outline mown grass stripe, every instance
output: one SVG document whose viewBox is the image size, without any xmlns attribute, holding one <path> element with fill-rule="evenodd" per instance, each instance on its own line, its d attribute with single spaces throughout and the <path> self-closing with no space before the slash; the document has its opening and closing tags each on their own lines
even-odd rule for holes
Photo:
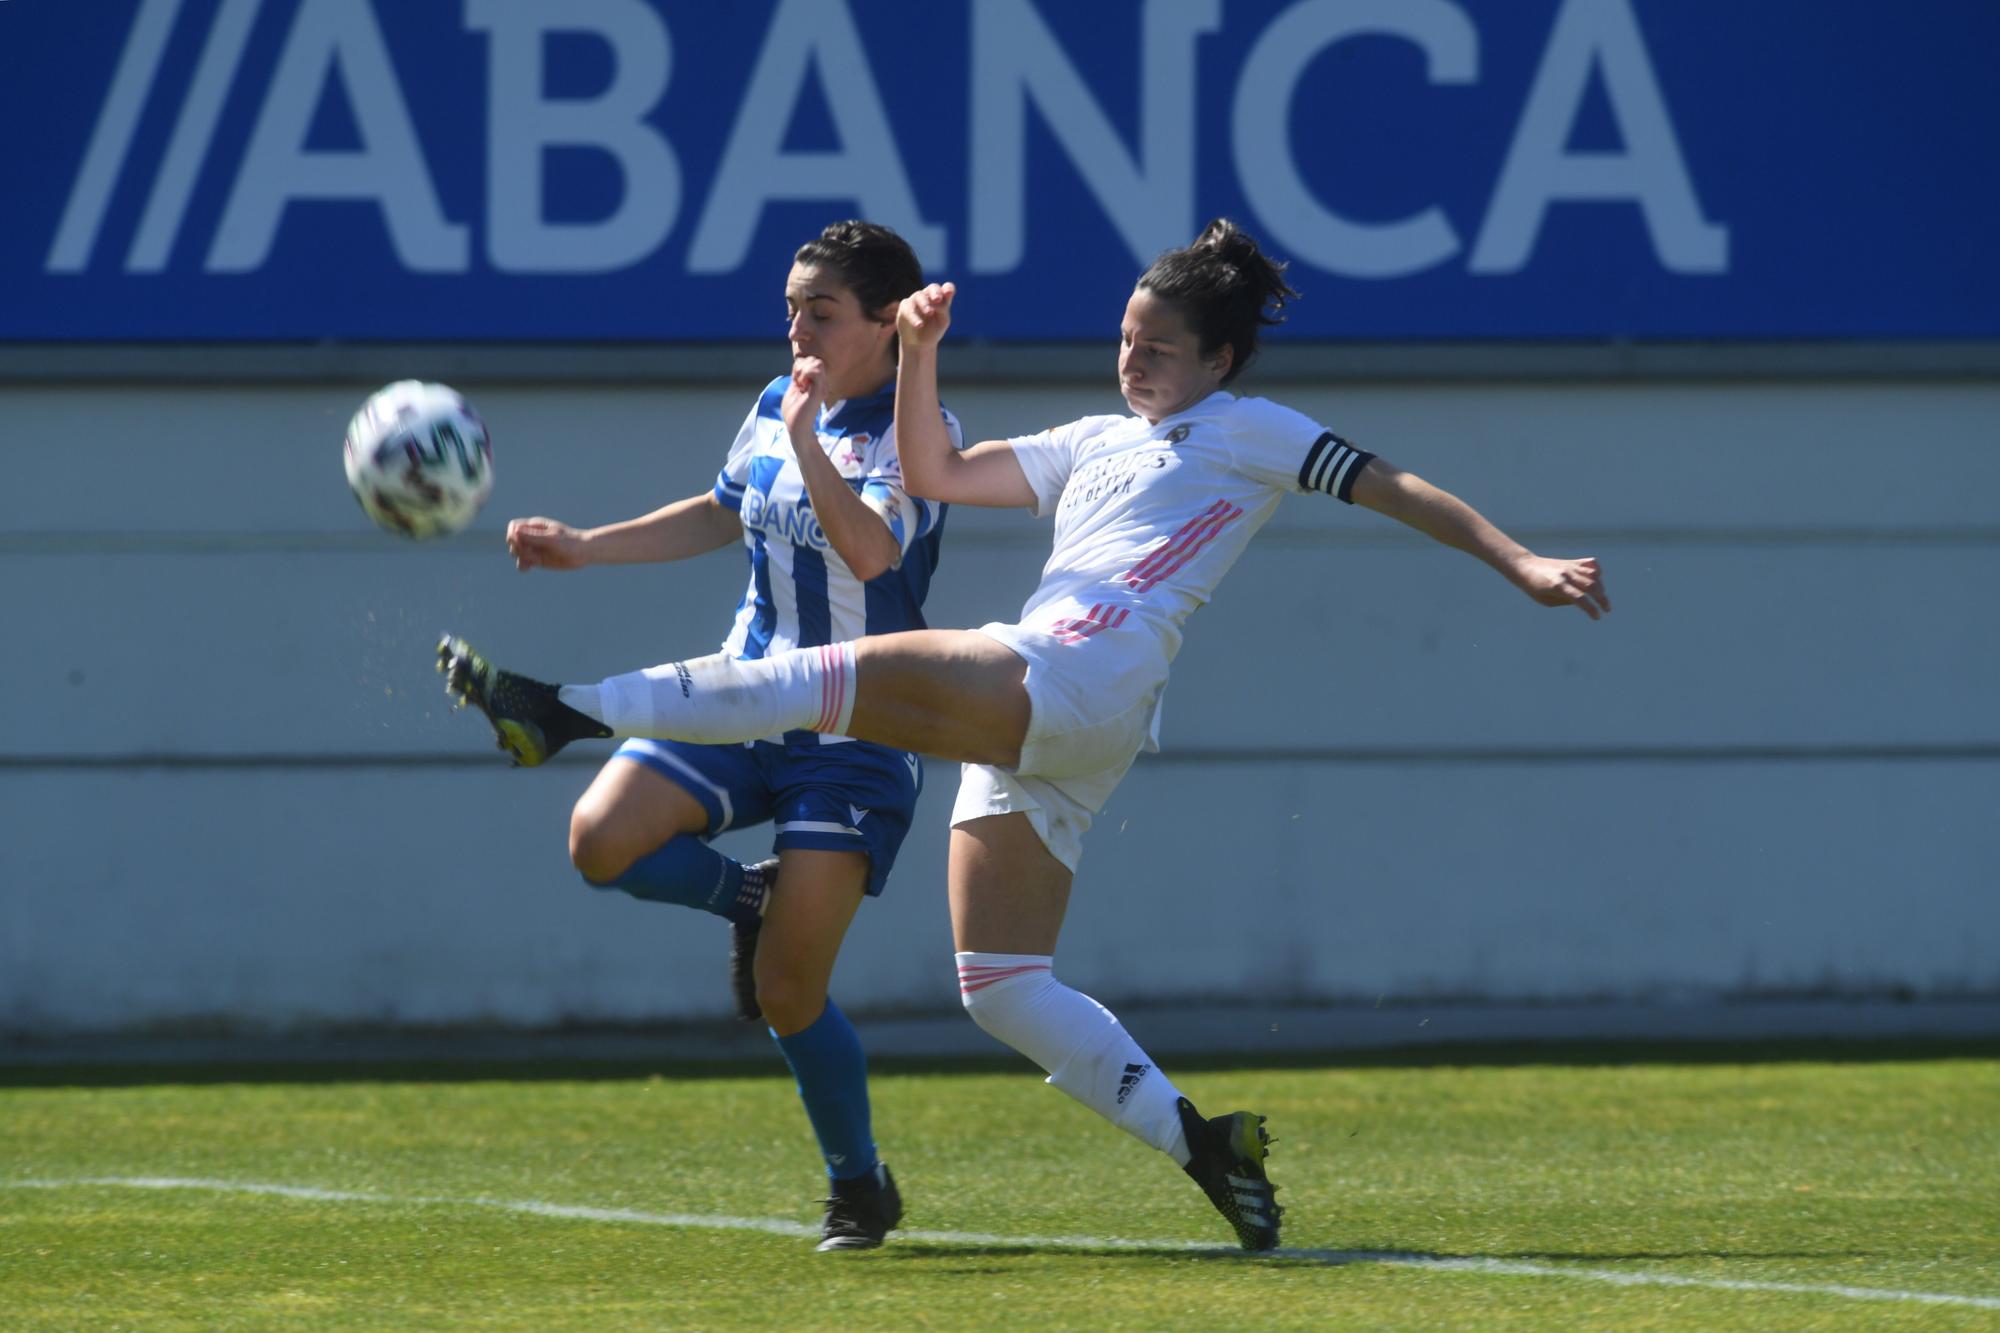
<svg viewBox="0 0 2000 1333">
<path fill-rule="evenodd" d="M 393 1206 L 470 1207 L 561 1219 L 666 1227 L 748 1231 L 802 1237 L 816 1234 L 817 1228 L 790 1221 L 705 1214 L 661 1213 L 522 1200 L 404 1196 L 273 1183 L 173 1177 L 82 1177 L 70 1179 L 28 1179 L 0 1182 L 0 1187 L 46 1189 L 106 1187 L 159 1190 L 195 1190 L 280 1197 L 310 1202 L 349 1202 Z M 1621 1285 L 1806 1295 L 1863 1301 L 1905 1303 L 2000 1310 L 2000 1298 L 1934 1292 L 1762 1280 L 1712 1278 L 1536 1264 L 1507 1260 L 1394 1251 L 1279 1249 L 1267 1257 L 1342 1266 L 1366 1264 L 1495 1276 L 1548 1277 Z M 1234 1249 L 1210 1242 L 1138 1240 L 1114 1237 L 1005 1235 L 989 1233 L 904 1229 L 897 1233 L 900 1239 L 932 1244 L 1087 1250 L 1238 1253 Z"/>
</svg>

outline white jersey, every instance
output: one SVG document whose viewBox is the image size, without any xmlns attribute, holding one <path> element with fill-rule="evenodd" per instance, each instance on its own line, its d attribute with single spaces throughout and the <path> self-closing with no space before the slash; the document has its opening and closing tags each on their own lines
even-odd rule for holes
<svg viewBox="0 0 2000 1333">
<path fill-rule="evenodd" d="M 1187 410 L 1153 424 L 1137 416 L 1095 416 L 1009 442 L 1036 496 L 1035 514 L 1055 517 L 1054 546 L 1038 588 L 1023 609 L 1020 623 L 1067 645 L 1118 644 L 1106 657 L 1131 662 L 1136 651 L 1156 680 L 1162 680 L 1182 641 L 1184 621 L 1206 601 L 1286 493 L 1325 492 L 1350 503 L 1352 482 L 1371 457 L 1300 413 L 1269 401 L 1217 391 Z"/>
</svg>

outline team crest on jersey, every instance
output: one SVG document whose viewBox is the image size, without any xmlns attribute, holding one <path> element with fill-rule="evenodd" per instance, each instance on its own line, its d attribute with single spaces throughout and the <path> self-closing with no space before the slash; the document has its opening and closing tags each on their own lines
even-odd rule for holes
<svg viewBox="0 0 2000 1333">
<path fill-rule="evenodd" d="M 832 453 L 832 459 L 844 478 L 859 475 L 864 469 L 864 458 L 863 451 L 871 442 L 873 437 L 865 432 L 845 437 Z"/>
<path fill-rule="evenodd" d="M 1167 443 L 1176 445 L 1183 442 L 1190 435 L 1191 427 L 1183 422 L 1175 427 L 1164 437 Z"/>
</svg>

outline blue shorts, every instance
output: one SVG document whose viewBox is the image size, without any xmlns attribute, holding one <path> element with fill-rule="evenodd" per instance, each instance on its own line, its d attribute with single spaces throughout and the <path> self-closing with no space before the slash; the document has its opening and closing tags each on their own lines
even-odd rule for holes
<svg viewBox="0 0 2000 1333">
<path fill-rule="evenodd" d="M 702 836 L 709 839 L 727 830 L 775 821 L 775 849 L 800 848 L 861 852 L 870 859 L 868 896 L 880 896 L 911 823 L 922 784 L 922 762 L 918 755 L 865 742 L 822 744 L 815 739 L 794 743 L 698 744 L 656 739 L 627 739 L 613 757 L 640 763 L 679 785 L 702 804 L 710 821 Z"/>
</svg>

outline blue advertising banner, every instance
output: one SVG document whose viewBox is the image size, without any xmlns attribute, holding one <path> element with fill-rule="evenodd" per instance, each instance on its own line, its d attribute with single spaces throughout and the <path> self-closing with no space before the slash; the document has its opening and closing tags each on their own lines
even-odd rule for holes
<svg viewBox="0 0 2000 1333">
<path fill-rule="evenodd" d="M 1187 242 L 1209 216 L 1233 216 L 1294 265 L 1290 337 L 1337 339 L 1872 339 L 2000 337 L 2000 97 L 1988 75 L 2000 42 L 2000 4 L 1982 0 L 1414 0 L 460 0 L 0 0 L 0 339 L 18 342 L 215 340 L 722 341 L 779 337 L 790 252 L 830 219 L 866 215 L 909 236 L 933 274 L 959 283 L 958 335 L 1014 342 L 1109 338 L 1133 278 L 1160 249 Z"/>
</svg>

